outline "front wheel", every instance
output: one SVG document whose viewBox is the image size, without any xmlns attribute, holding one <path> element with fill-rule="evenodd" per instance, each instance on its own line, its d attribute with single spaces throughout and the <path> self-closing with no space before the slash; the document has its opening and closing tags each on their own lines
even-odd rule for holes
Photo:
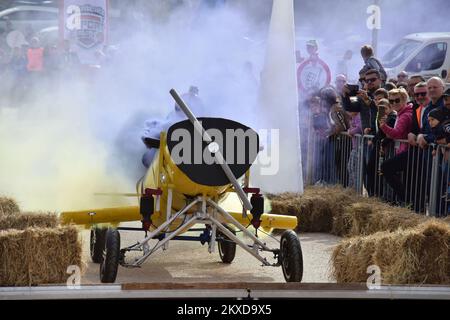
<svg viewBox="0 0 450 320">
<path fill-rule="evenodd" d="M 109 228 L 106 232 L 106 241 L 102 264 L 100 266 L 100 279 L 102 283 L 114 283 L 116 279 L 117 275 L 118 268 L 120 256 L 120 235 L 117 229 Z"/>
<path fill-rule="evenodd" d="M 218 247 L 219 255 L 223 263 L 229 264 L 234 260 L 236 252 L 236 243 L 230 239 L 224 234 L 219 231 L 217 232 L 221 239 L 218 242 Z M 235 230 L 231 229 L 230 227 L 226 226 L 227 229 L 231 231 L 235 236 L 236 234 Z"/>
<path fill-rule="evenodd" d="M 286 230 L 281 236 L 280 247 L 280 260 L 283 272 L 284 277 L 287 282 L 301 282 L 303 274 L 303 260 L 301 247 L 300 242 L 297 235 L 294 231 L 290 230 Z"/>
<path fill-rule="evenodd" d="M 101 263 L 103 259 L 104 250 L 105 246 L 106 229 L 104 228 L 100 228 L 94 227 L 91 229 L 90 236 L 90 254 L 91 258 L 94 263 Z"/>
</svg>

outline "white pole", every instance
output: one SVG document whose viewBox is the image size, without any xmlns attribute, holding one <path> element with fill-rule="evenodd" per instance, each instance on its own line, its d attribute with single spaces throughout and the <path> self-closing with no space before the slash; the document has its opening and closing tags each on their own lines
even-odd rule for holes
<svg viewBox="0 0 450 320">
<path fill-rule="evenodd" d="M 274 0 L 273 4 L 264 65 L 261 76 L 258 110 L 261 117 L 261 129 L 279 129 L 279 141 L 270 141 L 269 145 L 264 147 L 270 149 L 271 168 L 275 166 L 276 156 L 272 154 L 278 149 L 278 171 L 274 173 L 270 170 L 262 171 L 264 165 L 258 165 L 252 172 L 252 185 L 260 187 L 263 191 L 273 193 L 288 192 L 298 192 L 303 193 L 303 183 L 301 157 L 299 123 L 295 47 L 294 7 L 293 0 Z"/>
</svg>

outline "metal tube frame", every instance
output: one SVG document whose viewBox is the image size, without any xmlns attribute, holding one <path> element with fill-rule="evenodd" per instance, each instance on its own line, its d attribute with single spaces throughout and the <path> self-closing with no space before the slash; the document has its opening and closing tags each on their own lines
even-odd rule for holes
<svg viewBox="0 0 450 320">
<path fill-rule="evenodd" d="M 124 248 L 124 250 L 129 251 L 134 250 L 138 250 L 151 240 L 157 235 L 159 234 L 178 218 L 180 217 L 197 203 L 201 200 L 197 199 L 196 199 L 175 214 L 169 219 L 155 230 L 149 233 L 143 241 L 133 245 L 126 248 Z"/>
<path fill-rule="evenodd" d="M 267 247 L 265 243 L 264 243 L 252 233 L 248 230 L 241 224 L 232 216 L 213 201 L 209 199 L 208 198 L 207 202 L 217 209 L 220 214 L 222 214 L 223 217 L 234 225 L 240 230 L 247 236 L 251 238 L 254 242 L 254 243 L 259 245 L 262 248 L 267 251 L 272 251 L 271 249 Z"/>
<path fill-rule="evenodd" d="M 140 267 L 145 261 L 149 257 L 160 248 L 166 247 L 168 242 L 194 225 L 199 223 L 211 226 L 212 232 L 208 250 L 211 254 L 215 250 L 216 233 L 218 228 L 223 234 L 257 259 L 265 266 L 280 266 L 278 261 L 272 264 L 259 254 L 259 251 L 265 251 L 274 253 L 274 259 L 278 255 L 279 249 L 271 249 L 238 221 L 215 202 L 207 197 L 198 197 L 182 209 L 175 214 L 169 219 L 155 230 L 149 233 L 143 241 L 120 250 L 123 251 L 144 251 L 144 255 L 130 264 L 122 263 L 123 267 Z M 192 214 L 192 217 L 185 221 L 173 231 L 169 233 L 163 231 L 167 228 L 178 218 L 187 216 L 187 211 L 201 201 L 201 211 Z M 248 245 L 234 234 L 217 219 L 217 214 L 233 225 L 241 231 L 254 242 L 253 245 Z M 161 240 L 150 250 L 148 242 L 161 234 L 165 234 L 165 238 Z M 212 213 L 208 212 L 207 203 L 213 208 Z"/>
</svg>

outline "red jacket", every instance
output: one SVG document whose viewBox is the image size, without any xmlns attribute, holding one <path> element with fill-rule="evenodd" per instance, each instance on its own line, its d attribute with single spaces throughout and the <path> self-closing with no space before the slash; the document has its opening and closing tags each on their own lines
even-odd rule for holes
<svg viewBox="0 0 450 320">
<path fill-rule="evenodd" d="M 412 124 L 413 108 L 411 103 L 410 103 L 397 113 L 397 117 L 394 128 L 389 127 L 386 123 L 381 126 L 381 130 L 385 133 L 388 138 L 395 139 L 402 139 L 406 140 L 410 131 L 411 133 Z M 396 150 L 396 154 L 399 154 L 408 150 L 408 143 L 401 143 L 399 148 Z"/>
</svg>

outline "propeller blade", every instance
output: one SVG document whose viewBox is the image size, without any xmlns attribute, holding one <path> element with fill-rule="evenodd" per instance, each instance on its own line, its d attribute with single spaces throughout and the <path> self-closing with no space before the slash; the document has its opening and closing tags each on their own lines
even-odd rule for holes
<svg viewBox="0 0 450 320">
<path fill-rule="evenodd" d="M 216 160 L 220 165 L 228 178 L 230 182 L 233 186 L 242 202 L 245 209 L 247 210 L 251 210 L 252 206 L 246 194 L 243 190 L 236 178 L 232 172 L 229 166 L 225 161 L 221 152 L 217 150 L 214 154 Z M 174 89 L 171 89 L 170 92 L 175 101 L 185 114 L 192 123 L 195 129 L 202 137 L 205 142 L 210 143 L 212 142 L 212 139 L 182 99 Z"/>
</svg>

